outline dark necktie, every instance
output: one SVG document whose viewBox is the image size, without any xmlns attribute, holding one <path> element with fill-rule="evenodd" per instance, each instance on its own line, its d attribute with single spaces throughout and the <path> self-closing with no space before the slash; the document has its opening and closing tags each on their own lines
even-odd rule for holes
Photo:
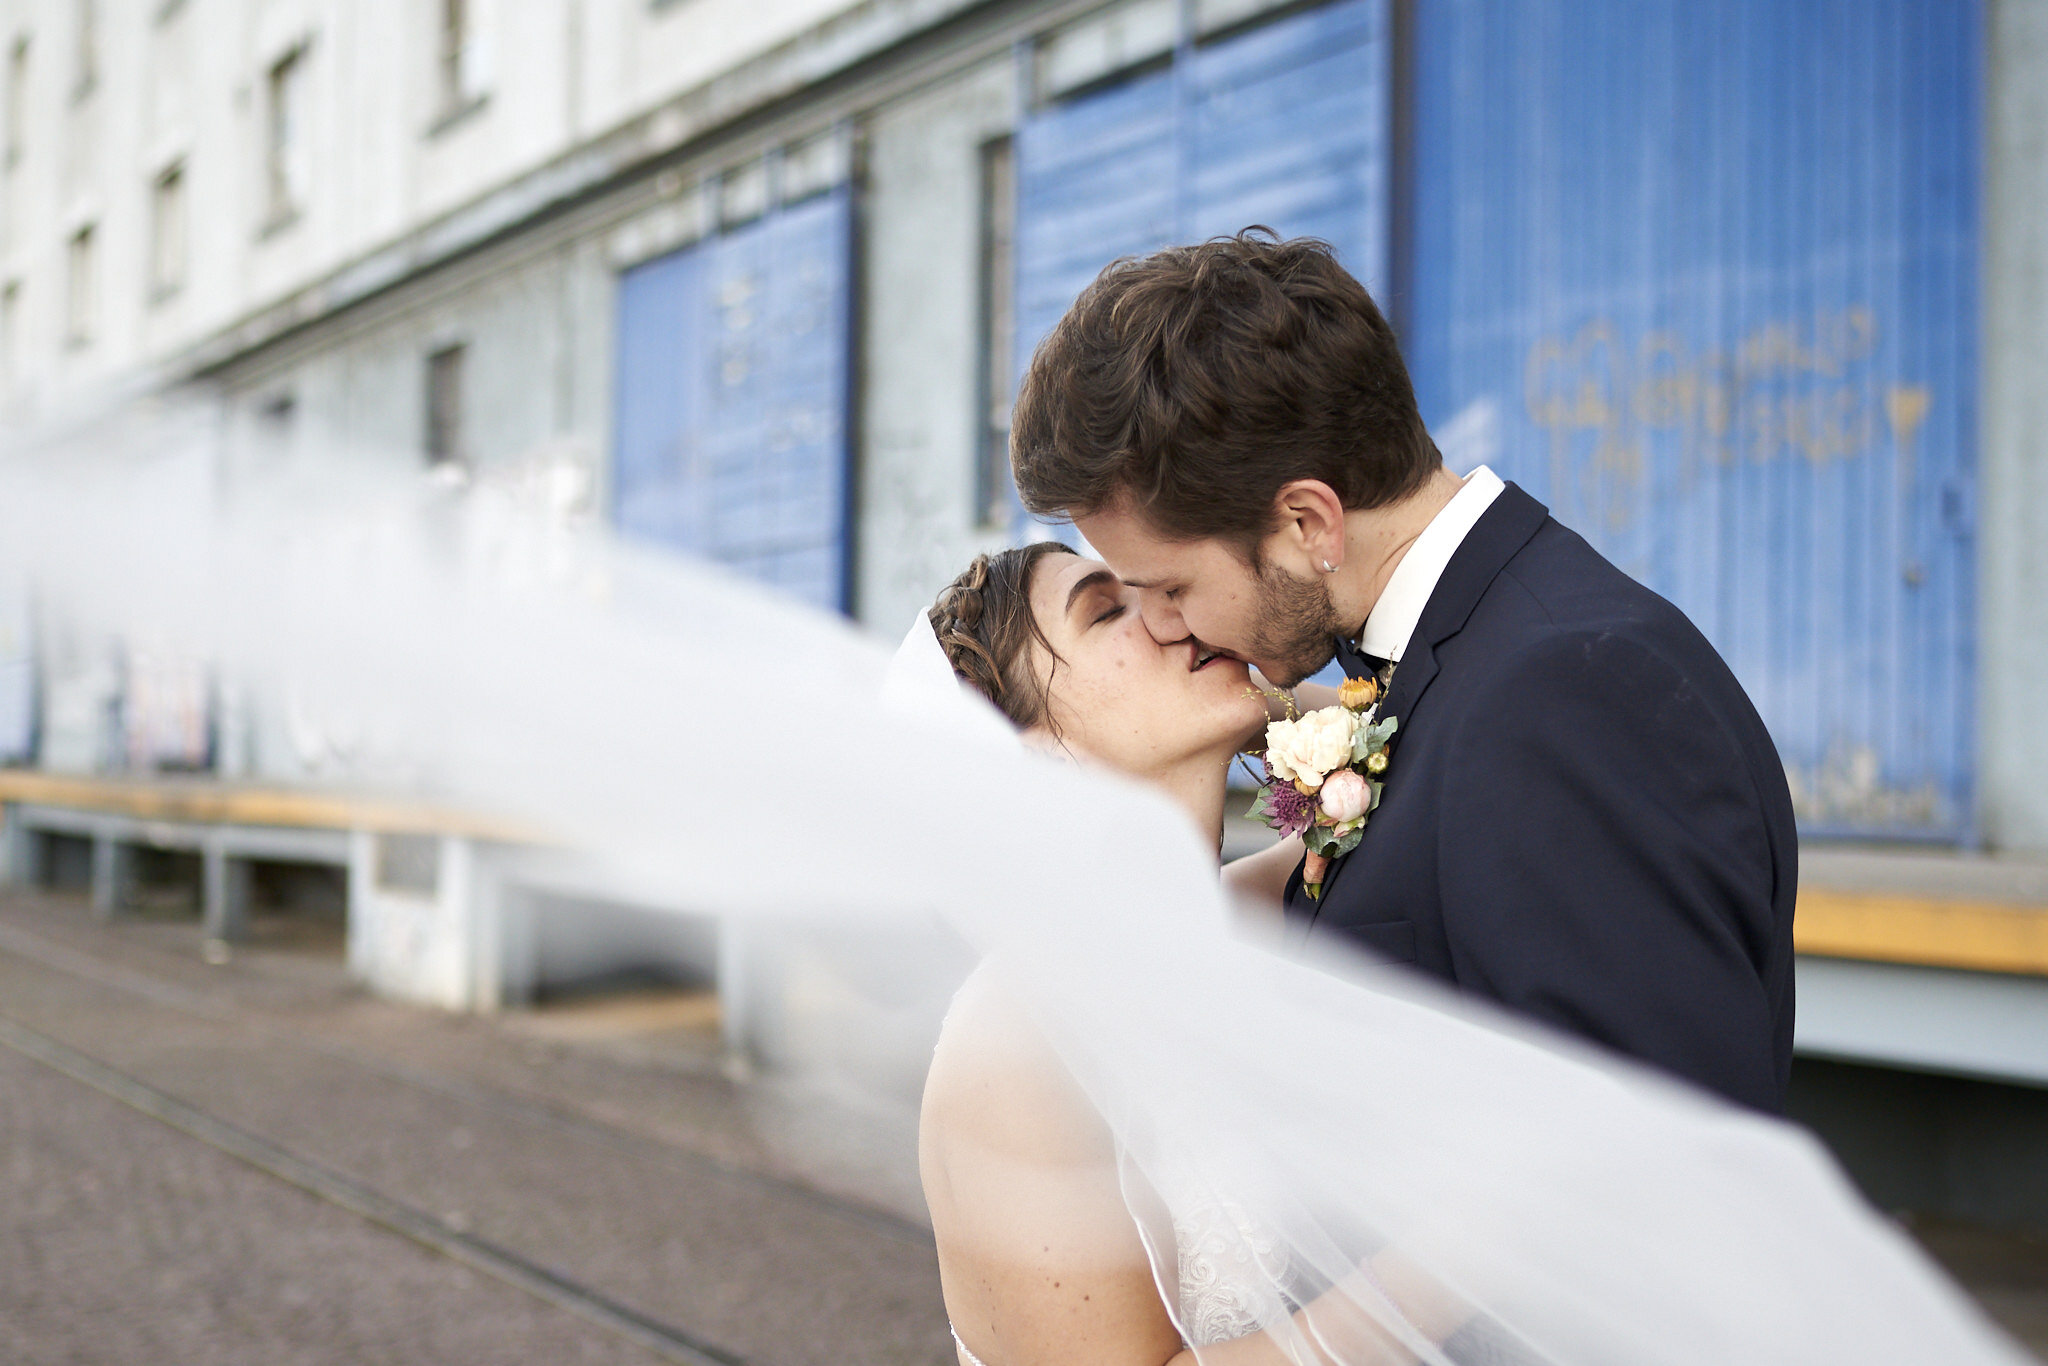
<svg viewBox="0 0 2048 1366">
<path fill-rule="evenodd" d="M 1387 667 L 1389 660 L 1362 652 L 1351 638 L 1339 637 L 1335 641 L 1335 658 L 1347 677 L 1376 677 Z"/>
</svg>

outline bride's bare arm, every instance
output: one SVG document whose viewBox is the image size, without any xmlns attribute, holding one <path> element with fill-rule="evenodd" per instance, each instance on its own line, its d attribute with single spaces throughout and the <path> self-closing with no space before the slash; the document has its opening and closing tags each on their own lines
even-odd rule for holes
<svg viewBox="0 0 2048 1366">
<path fill-rule="evenodd" d="M 1182 1345 L 1160 1301 L 1148 1259 L 1122 1195 L 1112 1137 L 1026 1014 L 982 971 L 963 988 L 950 1013 L 928 1078 L 920 1130 L 920 1165 L 937 1243 L 944 1300 L 958 1334 L 988 1366 L 1162 1366 Z"/>
<path fill-rule="evenodd" d="M 986 1366 L 1406 1366 L 1418 1359 L 1361 1306 L 1391 1298 L 1425 1339 L 1440 1342 L 1464 1320 L 1464 1308 L 1386 1252 L 1291 1316 L 1306 1355 L 1292 1354 L 1268 1331 L 1193 1351 L 1185 1348 L 1165 1309 L 1119 1177 L 1113 1138 L 1030 1017 L 983 969 L 964 987 L 948 1016 L 927 1082 L 920 1128 L 920 1167 L 936 1240 L 943 1298 L 956 1331 Z"/>
<path fill-rule="evenodd" d="M 1237 898 L 1278 905 L 1282 900 L 1285 887 L 1294 869 L 1302 860 L 1303 848 L 1299 836 L 1277 841 L 1267 849 L 1234 860 L 1222 868 L 1222 879 L 1226 886 Z"/>
</svg>

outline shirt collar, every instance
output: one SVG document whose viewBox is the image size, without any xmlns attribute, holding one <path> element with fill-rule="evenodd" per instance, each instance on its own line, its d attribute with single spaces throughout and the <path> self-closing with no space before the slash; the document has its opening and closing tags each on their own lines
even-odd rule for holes
<svg viewBox="0 0 2048 1366">
<path fill-rule="evenodd" d="M 1504 482 L 1485 465 L 1470 472 L 1459 491 L 1435 516 L 1403 555 L 1364 624 L 1357 643 L 1362 653 L 1398 662 L 1443 572 L 1473 526 L 1504 489 Z"/>
</svg>

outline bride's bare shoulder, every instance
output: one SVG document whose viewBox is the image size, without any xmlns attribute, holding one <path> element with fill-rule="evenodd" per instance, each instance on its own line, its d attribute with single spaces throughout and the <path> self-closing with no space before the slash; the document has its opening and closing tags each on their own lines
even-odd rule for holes
<svg viewBox="0 0 2048 1366">
<path fill-rule="evenodd" d="M 1005 982 L 999 965 L 985 963 L 963 984 L 946 1017 L 925 1086 L 922 1123 L 927 1139 L 970 1140 L 980 1147 L 1046 1160 L 1098 1157 L 1110 1140 L 1089 1102 L 1027 1006 Z"/>
</svg>

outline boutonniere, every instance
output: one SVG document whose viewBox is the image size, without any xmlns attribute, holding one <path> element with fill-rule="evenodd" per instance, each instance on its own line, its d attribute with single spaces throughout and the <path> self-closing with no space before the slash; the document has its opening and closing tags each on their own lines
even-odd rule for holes
<svg viewBox="0 0 2048 1366">
<path fill-rule="evenodd" d="M 1264 757 L 1265 779 L 1249 814 L 1285 837 L 1301 835 L 1306 849 L 1303 872 L 1304 886 L 1311 899 L 1318 898 L 1331 861 L 1354 850 L 1373 811 L 1379 805 L 1390 760 L 1388 745 L 1398 725 L 1398 718 L 1377 719 L 1377 707 L 1391 679 L 1391 667 L 1378 678 L 1348 678 L 1339 691 L 1340 704 L 1294 716 L 1290 698 L 1287 719 L 1268 723 Z"/>
</svg>

